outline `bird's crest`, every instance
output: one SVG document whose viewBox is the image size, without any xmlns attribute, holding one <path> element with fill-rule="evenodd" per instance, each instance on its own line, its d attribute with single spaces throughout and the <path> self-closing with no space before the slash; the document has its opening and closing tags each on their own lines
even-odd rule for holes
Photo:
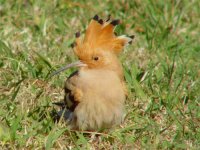
<svg viewBox="0 0 200 150">
<path fill-rule="evenodd" d="M 132 38 L 133 40 L 134 36 L 126 36 L 124 35 L 120 36 L 116 36 L 114 30 L 116 25 L 117 25 L 121 22 L 118 20 L 114 20 L 110 21 L 110 15 L 106 21 L 104 21 L 101 19 L 96 15 L 95 15 L 89 24 L 86 30 L 86 33 L 84 38 L 81 38 L 80 33 L 81 32 L 77 32 L 76 35 L 76 39 L 74 47 L 75 54 L 78 56 L 81 55 L 86 52 L 86 53 L 90 52 L 103 50 L 110 51 L 116 54 L 120 53 L 125 45 L 132 42 Z"/>
</svg>

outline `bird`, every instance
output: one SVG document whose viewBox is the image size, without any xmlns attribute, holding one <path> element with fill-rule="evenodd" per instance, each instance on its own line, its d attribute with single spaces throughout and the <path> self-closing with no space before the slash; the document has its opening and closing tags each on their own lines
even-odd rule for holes
<svg viewBox="0 0 200 150">
<path fill-rule="evenodd" d="M 124 78 L 123 69 L 122 65 L 118 57 L 123 50 L 125 46 L 131 43 L 134 37 L 133 35 L 129 36 L 122 35 L 118 37 L 115 32 L 115 27 L 120 24 L 120 20 L 116 19 L 111 20 L 109 15 L 107 20 L 100 19 L 98 15 L 95 15 L 91 20 L 85 32 L 85 36 L 81 36 L 80 32 L 75 33 L 75 42 L 73 45 L 73 50 L 79 61 L 70 64 L 54 72 L 52 76 L 61 72 L 62 71 L 72 67 L 77 67 L 78 69 L 69 76 L 65 82 L 64 88 L 65 94 L 63 103 L 57 102 L 53 103 L 62 107 L 61 111 L 58 112 L 59 116 L 63 116 L 67 120 L 68 124 L 71 129 L 81 130 L 94 131 L 111 128 L 119 125 L 123 122 L 125 115 L 125 101 L 127 96 L 127 92 L 126 83 Z"/>
</svg>

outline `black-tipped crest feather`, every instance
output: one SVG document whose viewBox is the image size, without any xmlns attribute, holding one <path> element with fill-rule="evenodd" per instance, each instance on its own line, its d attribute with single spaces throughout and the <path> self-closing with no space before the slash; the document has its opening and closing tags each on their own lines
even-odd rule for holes
<svg viewBox="0 0 200 150">
<path fill-rule="evenodd" d="M 99 18 L 98 15 L 95 15 L 93 18 L 93 20 L 98 21 Z"/>
<path fill-rule="evenodd" d="M 132 39 L 136 38 L 135 37 L 135 35 L 128 36 Z"/>
<path fill-rule="evenodd" d="M 80 32 L 76 32 L 75 35 L 76 38 L 79 38 L 80 36 Z"/>
<path fill-rule="evenodd" d="M 111 15 L 109 14 L 106 21 L 107 22 L 111 19 Z"/>
<path fill-rule="evenodd" d="M 114 26 L 118 25 L 120 22 L 120 20 L 116 19 L 117 20 L 113 20 L 110 24 L 112 24 Z"/>
<path fill-rule="evenodd" d="M 103 20 L 101 19 L 97 22 L 102 25 L 103 24 Z"/>
</svg>

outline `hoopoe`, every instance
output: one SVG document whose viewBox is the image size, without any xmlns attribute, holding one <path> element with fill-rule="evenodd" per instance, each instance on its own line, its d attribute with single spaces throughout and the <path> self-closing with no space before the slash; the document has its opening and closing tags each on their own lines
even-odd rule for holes
<svg viewBox="0 0 200 150">
<path fill-rule="evenodd" d="M 97 130 L 105 128 L 110 128 L 113 126 L 120 125 L 122 122 L 125 115 L 124 108 L 124 104 L 126 97 L 127 92 L 126 89 L 126 85 L 124 80 L 123 69 L 121 64 L 118 58 L 118 54 L 121 52 L 125 45 L 132 42 L 134 36 L 116 36 L 114 30 L 116 25 L 117 25 L 121 22 L 118 20 L 114 20 L 110 21 L 110 17 L 105 21 L 101 20 L 96 14 L 88 25 L 84 38 L 81 37 L 79 31 L 76 35 L 75 43 L 73 48 L 76 56 L 78 57 L 79 61 L 66 66 L 67 67 L 62 68 L 55 73 L 54 74 L 74 66 L 79 67 L 79 69 L 75 72 L 66 80 L 65 85 L 65 96 L 64 101 L 67 110 L 64 114 L 64 116 L 68 121 L 72 129 L 85 130 Z"/>
</svg>

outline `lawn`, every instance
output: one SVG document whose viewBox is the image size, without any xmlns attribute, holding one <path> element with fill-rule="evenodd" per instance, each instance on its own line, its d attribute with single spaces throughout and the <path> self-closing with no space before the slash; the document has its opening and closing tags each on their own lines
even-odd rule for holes
<svg viewBox="0 0 200 150">
<path fill-rule="evenodd" d="M 102 0 L 77 0 L 73 1 L 69 0 L 48 0 L 44 1 L 40 0 L 0 0 L 0 121 L 0 149 L 114 149 L 200 149 L 200 0 L 165 0 Z M 110 14 L 115 18 L 120 19 L 122 23 L 116 29 L 116 33 L 121 34 L 136 35 L 132 44 L 125 48 L 120 58 L 124 68 L 124 72 L 128 88 L 129 94 L 126 104 L 126 111 L 127 115 L 124 123 L 119 127 L 101 132 L 72 131 L 68 129 L 63 121 L 55 123 L 52 118 L 52 113 L 59 109 L 51 102 L 62 101 L 64 93 L 63 88 L 65 79 L 75 70 L 73 69 L 63 72 L 55 77 L 49 78 L 51 72 L 60 67 L 77 59 L 74 55 L 70 46 L 74 40 L 74 33 L 78 31 L 84 32 L 90 20 L 96 14 L 104 18 Z"/>
</svg>

